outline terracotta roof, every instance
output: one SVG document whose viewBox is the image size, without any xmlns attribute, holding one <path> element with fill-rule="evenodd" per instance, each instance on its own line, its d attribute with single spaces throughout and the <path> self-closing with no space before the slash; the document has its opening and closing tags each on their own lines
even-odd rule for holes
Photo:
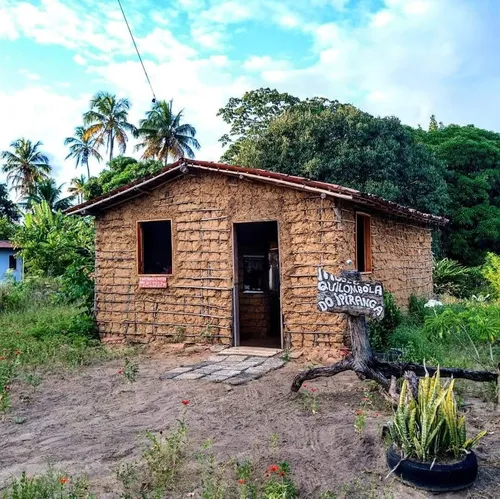
<svg viewBox="0 0 500 499">
<path fill-rule="evenodd" d="M 394 215 L 437 225 L 444 225 L 449 221 L 445 218 L 421 212 L 414 209 L 397 204 L 374 195 L 363 193 L 354 189 L 343 187 L 339 185 L 310 180 L 302 177 L 288 175 L 280 173 L 219 163 L 183 158 L 154 174 L 142 178 L 78 205 L 72 207 L 66 210 L 67 214 L 93 215 L 110 207 L 147 193 L 156 187 L 188 172 L 190 168 L 207 171 L 216 171 L 224 174 L 297 189 L 349 200 L 357 204 Z"/>
<path fill-rule="evenodd" d="M 11 242 L 7 240 L 0 240 L 0 249 L 12 249 L 14 248 Z"/>
</svg>

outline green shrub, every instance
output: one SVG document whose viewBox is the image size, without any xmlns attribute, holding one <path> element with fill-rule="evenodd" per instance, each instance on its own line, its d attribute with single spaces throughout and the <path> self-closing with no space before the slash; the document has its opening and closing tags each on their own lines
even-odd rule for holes
<svg viewBox="0 0 500 499">
<path fill-rule="evenodd" d="M 500 256 L 493 253 L 488 253 L 486 257 L 485 263 L 482 269 L 482 274 L 489 283 L 494 292 L 497 297 L 500 297 Z"/>
<path fill-rule="evenodd" d="M 450 456 L 457 458 L 466 453 L 485 435 L 487 431 L 483 431 L 471 439 L 467 439 L 465 416 L 459 415 L 454 392 L 454 379 L 443 387 L 441 383 L 438 370 L 433 377 L 428 376 L 419 379 L 418 390 L 418 395 L 415 399 L 405 379 L 401 391 L 398 407 L 390 424 L 389 429 L 392 441 L 402 453 L 404 458 L 414 458 L 426 462 Z"/>
<path fill-rule="evenodd" d="M 412 294 L 409 299 L 408 315 L 411 322 L 415 324 L 423 324 L 428 311 L 425 307 L 426 302 L 428 301 L 426 298 L 418 297 Z"/>
<path fill-rule="evenodd" d="M 368 321 L 368 328 L 370 340 L 370 343 L 373 349 L 380 351 L 386 350 L 390 344 L 390 338 L 397 327 L 401 324 L 402 318 L 401 312 L 395 302 L 393 295 L 388 292 L 384 292 L 384 302 L 385 310 L 383 319 L 378 321 L 374 320 Z"/>
<path fill-rule="evenodd" d="M 14 479 L 8 489 L 1 494 L 2 499 L 90 499 L 96 497 L 90 494 L 89 491 L 87 480 L 83 478 L 74 478 L 50 468 L 45 474 L 35 477 L 29 477 L 23 472 L 20 478 Z"/>
<path fill-rule="evenodd" d="M 448 258 L 444 258 L 440 260 L 434 260 L 433 271 L 433 275 L 434 293 L 438 295 L 448 294 L 454 296 L 461 296 L 464 292 L 467 280 L 469 276 L 470 270 L 457 262 Z"/>
</svg>

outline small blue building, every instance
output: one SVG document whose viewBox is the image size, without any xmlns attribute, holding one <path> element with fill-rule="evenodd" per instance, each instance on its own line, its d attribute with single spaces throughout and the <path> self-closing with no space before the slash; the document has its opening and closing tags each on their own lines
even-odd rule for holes
<svg viewBox="0 0 500 499">
<path fill-rule="evenodd" d="M 23 262 L 21 258 L 15 256 L 15 251 L 13 246 L 11 242 L 6 240 L 0 240 L 0 280 L 4 280 L 7 273 L 11 274 L 17 282 L 23 280 Z"/>
</svg>

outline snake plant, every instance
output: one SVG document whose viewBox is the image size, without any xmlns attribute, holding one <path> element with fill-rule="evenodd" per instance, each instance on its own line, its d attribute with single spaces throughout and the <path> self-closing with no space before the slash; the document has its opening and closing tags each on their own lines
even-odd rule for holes
<svg viewBox="0 0 500 499">
<path fill-rule="evenodd" d="M 483 430 L 473 438 L 467 440 L 465 416 L 458 413 L 454 391 L 454 379 L 442 386 L 439 370 L 431 377 L 427 375 L 419 380 L 417 398 L 413 396 L 406 380 L 403 381 L 399 402 L 392 421 L 389 425 L 389 429 L 392 440 L 402 453 L 404 458 L 414 458 L 426 462 L 448 457 L 458 458 L 469 451 L 487 432 Z"/>
</svg>

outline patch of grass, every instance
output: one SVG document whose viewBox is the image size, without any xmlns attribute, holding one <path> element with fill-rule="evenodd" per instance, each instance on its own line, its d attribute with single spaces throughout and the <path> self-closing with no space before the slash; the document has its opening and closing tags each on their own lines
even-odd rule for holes
<svg viewBox="0 0 500 499">
<path fill-rule="evenodd" d="M 14 479 L 8 488 L 4 491 L 0 497 L 3 499 L 94 499 L 96 496 L 90 493 L 87 480 L 84 478 L 74 478 L 54 469 L 50 469 L 41 476 L 29 477 L 24 471 L 20 478 Z"/>
<path fill-rule="evenodd" d="M 6 411 L 10 404 L 9 397 L 12 381 L 16 378 L 29 384 L 35 389 L 42 380 L 39 372 L 49 372 L 59 368 L 75 368 L 98 361 L 109 360 L 133 351 L 108 350 L 97 338 L 94 321 L 80 306 L 46 304 L 42 306 L 32 307 L 20 310 L 13 310 L 0 313 L 0 410 Z"/>
</svg>

